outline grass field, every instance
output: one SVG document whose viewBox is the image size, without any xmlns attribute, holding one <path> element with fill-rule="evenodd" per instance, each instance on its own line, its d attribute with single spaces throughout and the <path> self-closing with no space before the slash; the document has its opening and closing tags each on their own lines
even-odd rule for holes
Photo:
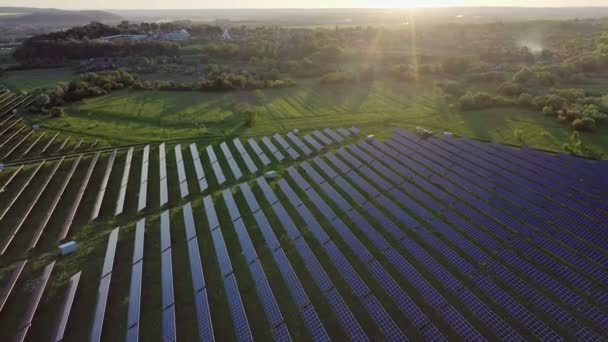
<svg viewBox="0 0 608 342">
<path fill-rule="evenodd" d="M 449 106 L 435 94 L 431 85 L 419 85 L 381 80 L 370 83 L 338 85 L 321 85 L 315 80 L 303 80 L 294 88 L 265 90 L 265 100 L 260 104 L 260 112 L 253 128 L 244 128 L 244 118 L 239 117 L 234 107 L 243 99 L 241 94 L 231 93 L 123 91 L 77 103 L 66 108 L 67 115 L 60 119 L 37 118 L 33 119 L 45 127 L 66 132 L 84 134 L 116 144 L 198 138 L 205 136 L 222 136 L 238 134 L 257 135 L 297 128 L 302 129 L 329 126 L 356 125 L 382 136 L 390 132 L 392 126 L 410 127 L 421 126 L 436 130 L 446 131 L 481 139 L 493 140 L 518 145 L 527 144 L 533 147 L 550 150 L 561 150 L 571 132 L 569 128 L 535 111 L 512 108 L 462 112 Z M 596 133 L 583 135 L 583 140 L 593 148 L 604 153 L 608 150 L 608 136 L 600 129 Z"/>
<path fill-rule="evenodd" d="M 51 87 L 59 82 L 68 81 L 75 77 L 74 72 L 69 68 L 56 68 L 54 69 L 37 69 L 13 71 L 7 72 L 0 80 L 0 84 L 17 91 L 31 91 L 35 89 Z"/>
</svg>

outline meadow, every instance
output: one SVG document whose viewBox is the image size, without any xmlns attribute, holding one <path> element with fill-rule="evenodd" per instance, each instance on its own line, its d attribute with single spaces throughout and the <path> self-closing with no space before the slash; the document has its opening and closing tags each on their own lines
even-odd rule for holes
<svg viewBox="0 0 608 342">
<path fill-rule="evenodd" d="M 51 87 L 60 82 L 70 81 L 75 75 L 71 68 L 55 68 L 51 69 L 34 69 L 13 71 L 9 71 L 4 74 L 2 80 L 2 84 L 7 87 L 15 90 L 24 91 L 32 91 L 36 89 L 47 88 Z"/>
<path fill-rule="evenodd" d="M 236 105 L 243 102 L 251 103 L 253 96 L 245 92 L 219 93 L 152 91 L 122 91 L 76 103 L 66 107 L 66 115 L 61 118 L 35 117 L 34 121 L 47 128 L 102 140 L 112 145 L 131 143 L 231 136 L 238 135 L 254 136 L 293 129 L 317 128 L 321 125 L 331 127 L 355 125 L 382 137 L 388 135 L 393 127 L 415 128 L 419 126 L 438 131 L 446 131 L 483 140 L 491 140 L 518 145 L 525 144 L 537 148 L 555 151 L 562 150 L 571 133 L 570 128 L 536 111 L 517 108 L 500 108 L 471 111 L 461 111 L 448 104 L 435 90 L 433 84 L 417 84 L 381 79 L 371 82 L 350 84 L 322 85 L 316 80 L 298 80 L 298 86 L 292 88 L 264 90 L 265 98 L 257 101 L 258 113 L 254 127 L 244 127 L 245 118 L 240 115 Z M 593 134 L 582 134 L 582 140 L 592 148 L 605 154 L 608 149 L 608 138 L 601 129 Z"/>
</svg>

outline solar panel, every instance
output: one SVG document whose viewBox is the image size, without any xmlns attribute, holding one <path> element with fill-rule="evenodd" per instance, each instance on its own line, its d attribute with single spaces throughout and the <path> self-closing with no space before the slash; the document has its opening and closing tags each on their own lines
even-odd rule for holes
<svg viewBox="0 0 608 342">
<path fill-rule="evenodd" d="M 64 299 L 61 306 L 60 311 L 58 315 L 59 319 L 58 323 L 55 329 L 53 341 L 62 341 L 64 338 L 65 328 L 66 328 L 71 311 L 73 303 L 80 280 L 81 272 L 78 272 L 71 277 L 68 285 Z"/>
<path fill-rule="evenodd" d="M 197 324 L 199 332 L 199 337 L 201 341 L 214 341 L 213 329 L 207 295 L 206 291 L 195 292 L 195 299 L 194 301 L 197 318 Z"/>
<path fill-rule="evenodd" d="M 324 135 L 324 134 L 317 130 L 316 130 L 312 132 L 312 135 L 320 141 L 324 146 L 331 145 L 332 143 L 332 141 Z"/>
<path fill-rule="evenodd" d="M 312 152 L 301 140 L 301 139 L 292 132 L 288 132 L 287 136 L 303 153 L 308 156 L 312 154 Z"/>
<path fill-rule="evenodd" d="M 322 130 L 324 133 L 336 142 L 339 143 L 341 143 L 345 140 L 334 131 L 329 128 L 326 128 Z"/>
<path fill-rule="evenodd" d="M 211 236 L 212 236 L 216 255 L 222 276 L 225 277 L 233 272 L 231 263 L 230 259 L 224 239 L 220 228 L 213 230 Z"/>
<path fill-rule="evenodd" d="M 189 240 L 196 236 L 197 234 L 194 221 L 192 209 L 192 206 L 190 202 L 188 202 L 183 206 L 182 211 L 183 209 L 184 227 L 185 225 L 186 236 L 187 240 Z"/>
<path fill-rule="evenodd" d="M 280 161 L 284 160 L 284 156 L 283 155 L 276 147 L 271 141 L 268 137 L 264 137 L 261 139 L 264 144 L 271 152 L 278 161 Z"/>
<path fill-rule="evenodd" d="M 160 190 L 160 205 L 161 207 L 168 203 L 168 193 L 167 176 L 166 155 L 165 144 L 163 143 L 159 145 L 159 168 Z"/>
<path fill-rule="evenodd" d="M 162 253 L 166 250 L 171 247 L 171 242 L 170 221 L 169 210 L 165 210 L 167 211 L 162 212 L 160 218 L 160 224 L 161 242 L 160 247 Z"/>
<path fill-rule="evenodd" d="M 234 327 L 237 340 L 242 341 L 253 341 L 253 339 L 240 295 L 236 279 L 234 273 L 224 278 L 224 287 Z"/>
<path fill-rule="evenodd" d="M 128 151 L 126 156 L 125 165 L 123 171 L 120 188 L 116 206 L 115 215 L 119 215 L 123 212 L 128 181 L 133 153 L 134 149 L 132 146 Z"/>
<path fill-rule="evenodd" d="M 208 185 L 202 164 L 200 158 L 197 146 L 195 143 L 189 145 L 190 150 L 193 161 L 194 166 L 197 179 L 199 184 L 199 188 L 202 193 L 208 188 Z"/>
<path fill-rule="evenodd" d="M 162 341 L 177 341 L 176 337 L 175 316 L 175 308 L 173 304 L 162 311 Z"/>
<path fill-rule="evenodd" d="M 128 309 L 127 328 L 138 327 L 140 318 L 140 307 L 141 291 L 142 279 L 143 267 L 143 263 L 141 260 L 132 266 L 130 290 L 129 299 Z"/>
<path fill-rule="evenodd" d="M 246 202 L 249 207 L 251 212 L 254 213 L 261 209 L 260 208 L 255 197 L 252 192 L 250 186 L 246 183 L 241 183 L 239 186 L 245 198 Z"/>
<path fill-rule="evenodd" d="M 234 221 L 239 218 L 240 218 L 240 213 L 235 202 L 230 189 L 225 189 L 227 190 L 222 191 L 222 195 L 230 216 L 231 220 Z"/>
<path fill-rule="evenodd" d="M 371 295 L 362 299 L 363 304 L 369 314 L 379 327 L 386 339 L 390 341 L 407 341 L 406 337 L 398 326 L 381 304 L 375 296 Z"/>
<path fill-rule="evenodd" d="M 216 177 L 216 178 L 218 185 L 221 185 L 225 183 L 226 181 L 226 179 L 221 168 L 221 167 L 218 162 L 216 162 L 212 164 L 212 168 Z"/>
<path fill-rule="evenodd" d="M 186 173 L 184 165 L 183 157 L 181 147 L 179 144 L 174 147 L 176 159 L 176 163 L 177 167 L 180 192 L 181 198 L 188 196 L 189 192 Z"/>
<path fill-rule="evenodd" d="M 323 146 L 316 141 L 313 137 L 309 135 L 305 135 L 304 138 L 305 141 L 310 145 L 317 151 L 321 151 L 323 148 Z"/>
<path fill-rule="evenodd" d="M 233 222 L 234 227 L 240 242 L 241 247 L 243 255 L 247 264 L 249 264 L 257 260 L 258 258 L 257 254 L 253 245 L 251 241 L 243 220 L 240 218 Z"/>
<path fill-rule="evenodd" d="M 195 292 L 201 291 L 206 287 L 205 283 L 198 243 L 197 238 L 192 238 L 194 239 L 189 240 L 187 244 L 189 256 L 190 268 L 191 271 L 193 288 Z"/>
<path fill-rule="evenodd" d="M 299 158 L 299 153 L 296 152 L 285 140 L 281 135 L 277 134 L 276 133 L 273 137 L 282 147 L 289 155 L 294 160 Z"/>
<path fill-rule="evenodd" d="M 337 129 L 337 132 L 341 134 L 341 135 L 345 137 L 349 137 L 351 136 L 351 132 L 341 127 Z"/>
<path fill-rule="evenodd" d="M 118 240 L 119 228 L 114 228 L 111 232 L 109 236 L 103 265 L 102 270 L 101 277 L 105 277 L 107 275 L 112 272 L 114 260 L 115 253 Z"/>
<path fill-rule="evenodd" d="M 274 193 L 270 186 L 267 182 L 264 177 L 259 177 L 256 181 L 256 182 L 261 189 L 269 203 L 273 204 L 279 201 L 277 197 Z"/>
<path fill-rule="evenodd" d="M 173 279 L 172 264 L 172 260 L 171 249 L 166 249 L 168 250 L 163 251 L 161 255 L 161 294 L 162 304 L 163 310 L 173 305 L 174 301 Z"/>
<path fill-rule="evenodd" d="M 143 259 L 144 251 L 145 222 L 145 218 L 137 222 L 136 226 L 135 237 L 133 257 L 132 263 L 134 264 L 139 261 Z"/>
<path fill-rule="evenodd" d="M 1 312 L 12 291 L 22 272 L 27 262 L 27 258 L 22 261 L 18 262 L 16 267 L 11 273 L 11 275 L 9 279 L 2 289 L 0 297 L 0 312 Z"/>
<path fill-rule="evenodd" d="M 98 218 L 102 203 L 107 187 L 108 182 L 110 177 L 118 150 L 114 149 L 108 160 L 100 186 L 98 192 L 94 205 L 94 207 L 91 214 L 90 221 L 92 221 Z"/>
<path fill-rule="evenodd" d="M 258 144 L 252 137 L 248 141 L 249 144 L 254 151 L 254 152 L 258 157 L 264 166 L 266 166 L 270 164 L 270 160 L 263 151 Z"/>
</svg>

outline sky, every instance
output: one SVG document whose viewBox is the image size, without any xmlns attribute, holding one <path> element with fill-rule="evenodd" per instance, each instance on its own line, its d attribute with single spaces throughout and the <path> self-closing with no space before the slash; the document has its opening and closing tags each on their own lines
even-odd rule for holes
<svg viewBox="0 0 608 342">
<path fill-rule="evenodd" d="M 608 0 L 479 0 L 226 0 L 220 1 L 198 0 L 66 0 L 0 0 L 0 7 L 9 6 L 41 7 L 45 8 L 49 7 L 67 9 L 193 9 L 216 8 L 398 8 L 421 7 L 450 6 L 514 6 L 537 7 L 604 6 L 608 6 Z"/>
</svg>

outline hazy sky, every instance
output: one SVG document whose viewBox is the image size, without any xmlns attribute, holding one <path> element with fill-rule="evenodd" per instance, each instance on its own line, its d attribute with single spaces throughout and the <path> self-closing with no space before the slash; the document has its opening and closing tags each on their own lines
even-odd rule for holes
<svg viewBox="0 0 608 342">
<path fill-rule="evenodd" d="M 353 7 L 357 8 L 378 7 L 400 8 L 415 7 L 446 6 L 526 6 L 530 7 L 587 6 L 608 6 L 608 0 L 468 0 L 224 0 L 220 1 L 200 0 L 0 0 L 0 6 L 16 6 L 49 7 L 72 9 L 156 9 L 175 8 L 179 9 L 202 8 L 348 8 Z"/>
</svg>

